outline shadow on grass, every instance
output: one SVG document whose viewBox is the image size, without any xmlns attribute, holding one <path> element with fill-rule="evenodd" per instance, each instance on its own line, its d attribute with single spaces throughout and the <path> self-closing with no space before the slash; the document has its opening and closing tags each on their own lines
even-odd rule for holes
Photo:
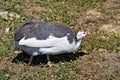
<svg viewBox="0 0 120 80">
<path fill-rule="evenodd" d="M 51 62 L 56 63 L 61 62 L 59 61 L 64 62 L 70 62 L 72 59 L 72 61 L 77 59 L 79 56 L 83 56 L 89 53 L 80 52 L 78 53 L 74 53 L 76 54 L 71 53 L 67 53 L 66 55 L 66 53 L 57 55 L 50 55 Z M 29 62 L 30 56 L 24 53 L 21 53 L 17 55 L 12 61 L 14 63 L 16 63 L 23 62 L 28 64 Z M 45 64 L 47 63 L 46 55 L 38 55 L 40 56 L 35 56 L 34 55 L 33 60 L 31 65 L 39 65 L 40 63 Z"/>
</svg>

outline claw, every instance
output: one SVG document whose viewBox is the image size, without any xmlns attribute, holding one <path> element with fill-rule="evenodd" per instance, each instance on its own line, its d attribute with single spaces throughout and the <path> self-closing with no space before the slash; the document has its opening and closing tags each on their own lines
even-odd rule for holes
<svg viewBox="0 0 120 80">
<path fill-rule="evenodd" d="M 52 63 L 49 61 L 48 60 L 47 66 L 52 67 Z"/>
</svg>

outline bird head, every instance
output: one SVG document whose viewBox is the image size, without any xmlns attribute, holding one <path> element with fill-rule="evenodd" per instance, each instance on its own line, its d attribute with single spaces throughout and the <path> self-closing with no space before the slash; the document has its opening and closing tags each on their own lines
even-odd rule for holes
<svg viewBox="0 0 120 80">
<path fill-rule="evenodd" d="M 82 30 L 84 31 L 80 31 L 78 32 L 76 38 L 77 36 L 77 40 L 83 39 L 84 37 L 90 34 L 88 31 Z"/>
</svg>

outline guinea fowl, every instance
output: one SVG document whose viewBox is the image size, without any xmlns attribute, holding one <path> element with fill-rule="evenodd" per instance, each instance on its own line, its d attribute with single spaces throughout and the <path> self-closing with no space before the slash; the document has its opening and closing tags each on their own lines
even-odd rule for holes
<svg viewBox="0 0 120 80">
<path fill-rule="evenodd" d="M 50 61 L 49 55 L 55 55 L 65 53 L 69 53 L 74 51 L 78 49 L 77 48 L 80 46 L 81 40 L 81 39 L 87 35 L 88 35 L 88 32 L 86 31 L 78 31 L 77 35 L 75 35 L 73 31 L 69 28 L 70 27 L 62 23 L 54 22 L 46 22 L 31 20 L 30 20 L 26 21 L 26 22 L 19 26 L 15 33 L 14 40 L 14 45 L 13 49 L 14 51 L 19 49 L 20 50 L 21 50 L 27 54 L 32 56 L 31 57 L 29 63 L 30 65 L 31 63 L 34 55 L 35 56 L 39 55 L 43 55 L 45 54 L 47 58 L 48 63 L 49 65 Z"/>
</svg>

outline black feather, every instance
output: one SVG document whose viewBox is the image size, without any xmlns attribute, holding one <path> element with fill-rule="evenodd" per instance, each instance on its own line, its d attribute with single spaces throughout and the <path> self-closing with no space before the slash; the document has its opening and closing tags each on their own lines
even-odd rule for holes
<svg viewBox="0 0 120 80">
<path fill-rule="evenodd" d="M 70 43 L 74 41 L 72 40 L 76 38 L 75 37 L 74 32 L 69 28 L 70 27 L 62 23 L 54 22 L 46 22 L 38 21 L 34 21 L 30 20 L 32 21 L 27 21 L 18 27 L 18 28 L 15 34 L 15 39 L 14 39 L 16 42 L 20 40 L 21 40 L 24 36 L 26 40 L 27 39 L 30 38 L 35 37 L 39 40 L 44 40 L 46 39 L 51 35 L 56 37 L 59 38 L 66 36 L 67 36 Z M 70 35 L 67 35 L 68 34 Z"/>
</svg>

